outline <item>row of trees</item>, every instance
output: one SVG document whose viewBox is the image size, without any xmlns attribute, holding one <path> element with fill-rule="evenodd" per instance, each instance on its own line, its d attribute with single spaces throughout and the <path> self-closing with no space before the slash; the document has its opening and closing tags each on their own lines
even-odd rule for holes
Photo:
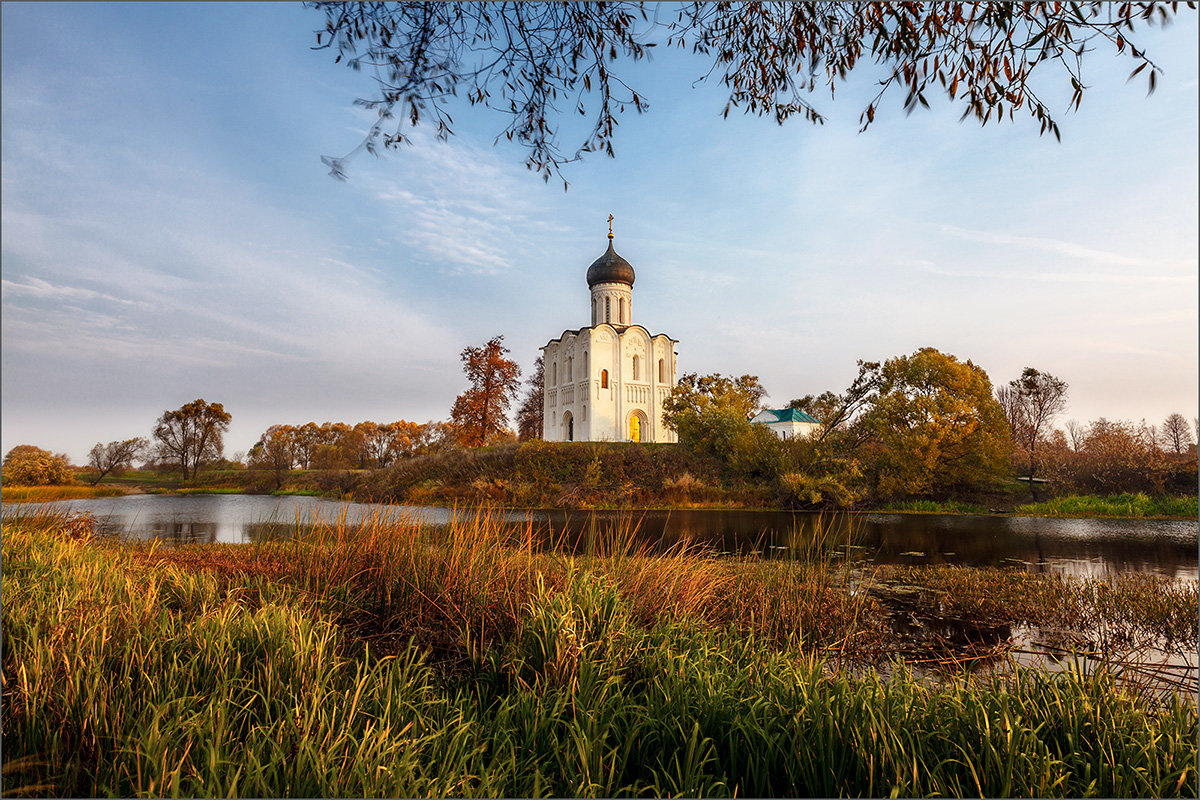
<svg viewBox="0 0 1200 800">
<path fill-rule="evenodd" d="M 783 494 L 799 504 L 847 503 L 865 495 L 881 499 L 985 489 L 1013 473 L 1025 477 L 1032 491 L 1043 481 L 1062 489 L 1106 493 L 1129 491 L 1196 491 L 1196 421 L 1190 429 L 1182 414 L 1172 414 L 1159 426 L 1098 420 L 1086 426 L 1070 420 L 1062 430 L 1053 425 L 1066 409 L 1067 382 L 1031 367 L 995 391 L 984 369 L 929 347 L 882 362 L 860 362 L 858 376 L 845 391 L 804 396 L 788 404 L 822 421 L 823 429 L 815 438 L 783 442 L 747 421 L 759 408 L 764 393 L 755 376 L 685 375 L 664 405 L 665 419 L 686 446 L 723 458 L 736 472 L 777 481 Z"/>
<path fill-rule="evenodd" d="M 144 460 L 149 464 L 163 464 L 179 470 L 184 478 L 195 478 L 201 466 L 223 458 L 223 437 L 231 421 L 231 416 L 220 403 L 208 403 L 201 398 L 175 409 L 164 411 L 155 424 L 151 438 L 137 437 L 105 443 L 97 442 L 89 453 L 88 463 L 93 485 L 112 472 L 133 468 L 135 461 Z M 12 485 L 59 485 L 74 483 L 74 471 L 66 454 L 54 454 L 31 445 L 18 445 L 6 455 L 3 468 L 4 481 Z"/>
<path fill-rule="evenodd" d="M 248 466 L 271 469 L 279 473 L 292 469 L 363 469 L 387 467 L 402 458 L 439 451 L 453 441 L 452 427 L 442 422 L 417 423 L 399 420 L 391 423 L 361 422 L 352 426 L 343 422 L 307 423 L 300 425 L 272 425 L 266 430 L 247 454 Z"/>
<path fill-rule="evenodd" d="M 1197 460 L 1193 432 L 1182 415 L 1172 413 L 1161 427 L 1127 421 L 1114 421 L 1102 418 L 1085 425 L 1071 419 L 1063 429 L 1052 430 L 1038 446 L 1038 472 L 1057 486 L 1083 492 L 1106 493 L 1142 491 L 1152 493 L 1195 493 L 1197 486 Z M 1014 458 L 1023 463 L 1027 453 L 1018 450 Z"/>
<path fill-rule="evenodd" d="M 824 424 L 815 438 L 781 441 L 765 427 L 748 423 L 765 394 L 757 378 L 685 375 L 664 404 L 666 423 L 679 433 L 681 443 L 725 459 L 736 471 L 778 482 L 783 493 L 799 504 L 848 503 L 866 494 L 881 497 L 926 494 L 985 485 L 1007 472 L 1012 438 L 987 374 L 977 366 L 929 347 L 882 362 L 859 362 L 859 374 L 843 393 L 827 392 L 794 400 L 790 405 L 812 415 Z"/>
</svg>

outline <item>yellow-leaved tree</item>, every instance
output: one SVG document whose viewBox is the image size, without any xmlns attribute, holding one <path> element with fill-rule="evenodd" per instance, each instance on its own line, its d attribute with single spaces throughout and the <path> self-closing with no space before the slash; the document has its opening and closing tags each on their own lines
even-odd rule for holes
<svg viewBox="0 0 1200 800">
<path fill-rule="evenodd" d="M 970 361 L 961 362 L 955 357 L 927 346 L 908 356 L 900 356 L 874 366 L 876 392 L 869 405 L 856 423 L 865 441 L 868 469 L 876 494 L 883 497 L 924 494 L 984 485 L 1008 473 L 1011 436 L 1004 413 L 994 396 L 988 373 Z"/>
</svg>

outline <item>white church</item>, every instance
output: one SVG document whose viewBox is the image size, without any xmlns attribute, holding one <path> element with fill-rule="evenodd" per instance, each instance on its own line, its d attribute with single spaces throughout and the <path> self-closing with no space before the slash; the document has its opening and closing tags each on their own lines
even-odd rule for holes
<svg viewBox="0 0 1200 800">
<path fill-rule="evenodd" d="M 632 265 L 614 251 L 610 216 L 609 249 L 588 268 L 586 276 L 591 296 L 591 326 L 566 331 L 543 347 L 544 375 L 543 439 L 549 441 L 602 441 L 675 442 L 678 436 L 662 422 L 662 403 L 676 383 L 676 341 L 665 334 L 654 334 L 632 320 L 632 289 L 636 277 Z"/>
</svg>

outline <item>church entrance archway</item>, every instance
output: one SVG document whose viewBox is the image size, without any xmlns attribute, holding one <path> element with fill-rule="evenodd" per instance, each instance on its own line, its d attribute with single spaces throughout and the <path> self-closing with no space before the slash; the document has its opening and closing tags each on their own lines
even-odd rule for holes
<svg viewBox="0 0 1200 800">
<path fill-rule="evenodd" d="M 563 426 L 565 441 L 574 441 L 574 423 L 572 414 L 569 411 L 564 413 Z"/>
<path fill-rule="evenodd" d="M 637 442 L 644 442 L 649 441 L 650 432 L 646 416 L 640 411 L 635 411 L 630 414 L 628 422 L 628 437 L 630 441 Z"/>
</svg>

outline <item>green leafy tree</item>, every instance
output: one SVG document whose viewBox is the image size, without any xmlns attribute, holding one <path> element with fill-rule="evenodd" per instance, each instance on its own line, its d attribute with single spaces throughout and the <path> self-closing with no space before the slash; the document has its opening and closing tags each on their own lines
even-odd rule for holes
<svg viewBox="0 0 1200 800">
<path fill-rule="evenodd" d="M 207 403 L 201 398 L 186 404 L 177 410 L 164 412 L 157 422 L 153 434 L 161 460 L 176 463 L 185 478 L 195 478 L 203 464 L 220 459 L 223 451 L 223 435 L 228 429 L 232 417 L 220 403 Z"/>
<path fill-rule="evenodd" d="M 17 486 L 68 485 L 74 483 L 74 474 L 70 467 L 70 459 L 64 454 L 55 454 L 32 445 L 18 445 L 10 450 L 5 456 L 0 468 L 4 484 Z"/>
<path fill-rule="evenodd" d="M 715 374 L 700 376 L 695 373 L 683 375 L 663 402 L 663 422 L 678 434 L 680 442 L 694 450 L 719 457 L 740 473 L 762 477 L 776 477 L 785 466 L 783 447 L 777 437 L 764 426 L 752 425 L 748 420 L 760 407 L 766 393 L 756 376 L 746 375 L 736 378 Z"/>
<path fill-rule="evenodd" d="M 516 362 L 506 357 L 510 350 L 502 345 L 503 336 L 496 336 L 481 347 L 467 347 L 460 354 L 464 371 L 471 385 L 467 391 L 457 397 L 451 411 L 452 423 L 458 431 L 460 444 L 467 447 L 477 447 L 509 434 L 507 413 L 519 387 L 520 369 Z"/>
<path fill-rule="evenodd" d="M 962 362 L 933 348 L 923 348 L 908 356 L 891 358 L 872 371 L 869 381 L 876 387 L 868 405 L 855 423 L 867 445 L 877 493 L 886 496 L 921 494 L 984 483 L 1003 475 L 1008 469 L 1011 440 L 1003 411 L 993 395 L 992 385 L 985 371 L 969 361 Z"/>
<path fill-rule="evenodd" d="M 528 148 L 527 166 L 548 178 L 589 151 L 612 155 L 617 116 L 628 108 L 640 114 L 650 109 L 646 97 L 618 72 L 618 61 L 643 61 L 658 44 L 690 50 L 702 59 L 698 80 L 719 79 L 729 93 L 723 113 L 739 110 L 783 122 L 797 115 L 816 124 L 825 120 L 811 98 L 827 89 L 831 95 L 858 70 L 880 88 L 858 118 L 865 131 L 873 122 L 885 96 L 899 94 L 906 114 L 940 96 L 982 124 L 1028 115 L 1043 132 L 1059 136 L 1059 127 L 1040 92 L 1056 96 L 1060 86 L 1070 92 L 1069 108 L 1079 108 L 1085 91 L 1084 56 L 1102 50 L 1130 59 L 1131 77 L 1143 72 L 1152 92 L 1160 71 L 1134 40 L 1139 28 L 1172 20 L 1177 3 L 911 3 L 907 2 L 713 3 L 696 1 L 667 8 L 635 2 L 575 3 L 311 3 L 325 14 L 325 25 L 315 33 L 317 48 L 330 48 L 353 69 L 372 68 L 379 94 L 359 103 L 378 112 L 378 120 L 354 152 L 405 142 L 405 126 L 431 120 L 440 139 L 453 134 L 450 107 L 456 99 L 495 110 L 508 121 L 500 136 Z M 590 125 L 580 144 L 562 149 L 558 136 L 562 114 L 590 116 Z M 346 158 L 324 158 L 333 175 L 344 178 Z"/>
</svg>

